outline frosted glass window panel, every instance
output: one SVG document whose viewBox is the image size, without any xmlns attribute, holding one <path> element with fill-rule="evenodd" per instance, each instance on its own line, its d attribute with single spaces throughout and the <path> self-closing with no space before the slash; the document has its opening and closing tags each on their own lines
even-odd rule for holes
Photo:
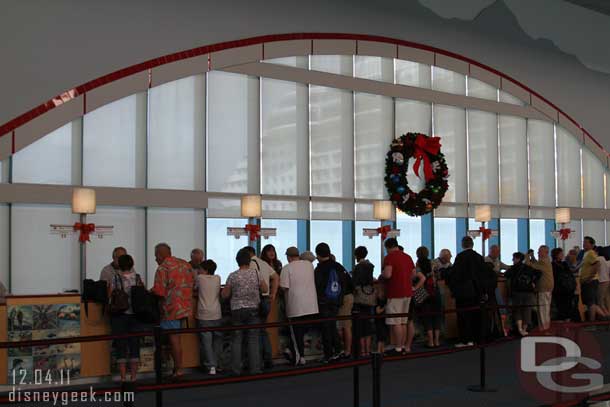
<svg viewBox="0 0 610 407">
<path fill-rule="evenodd" d="M 553 124 L 548 122 L 533 120 L 527 120 L 527 134 L 529 146 L 529 197 L 530 205 L 535 206 L 540 206 L 555 207 L 555 182 L 554 147 Z"/>
<path fill-rule="evenodd" d="M 605 245 L 609 245 L 610 243 L 610 221 L 606 220 L 605 223 L 606 232 L 606 236 Z"/>
<path fill-rule="evenodd" d="M 434 116 L 434 135 L 441 138 L 441 150 L 445 156 L 446 161 L 449 169 L 449 177 L 448 181 L 449 187 L 443 199 L 446 202 L 467 202 L 467 183 L 466 120 L 466 114 L 464 109 L 454 107 L 438 105 L 433 106 Z"/>
<path fill-rule="evenodd" d="M 574 247 L 582 248 L 583 236 L 582 220 L 578 219 L 577 220 L 573 220 L 566 226 L 570 228 L 574 231 L 569 238 L 565 240 L 566 251 Z M 561 241 L 558 241 L 558 245 L 561 246 L 562 245 Z"/>
<path fill-rule="evenodd" d="M 432 87 L 434 90 L 451 93 L 453 94 L 466 95 L 466 77 L 461 74 L 441 68 L 434 66 L 432 68 Z"/>
<path fill-rule="evenodd" d="M 62 293 L 66 290 L 80 289 L 80 252 L 77 234 L 70 235 L 63 239 L 58 235 L 51 235 L 49 224 L 64 224 L 69 225 L 78 221 L 78 216 L 71 213 L 71 207 L 67 206 L 18 204 L 13 204 L 11 211 L 11 269 L 12 293 L 18 295 Z"/>
<path fill-rule="evenodd" d="M 344 246 L 342 228 L 342 221 L 314 220 L 310 222 L 310 245 L 311 251 L 315 253 L 315 248 L 318 243 L 325 242 L 330 246 L 331 252 L 336 258 L 337 261 L 341 263 L 343 258 L 343 248 Z M 350 245 L 345 245 L 349 247 Z"/>
<path fill-rule="evenodd" d="M 355 164 L 356 198 L 383 199 L 387 197 L 387 192 L 384 184 L 385 170 L 385 157 L 394 136 L 393 109 L 393 102 L 391 98 L 372 94 L 356 93 L 355 98 Z"/>
<path fill-rule="evenodd" d="M 485 99 L 496 101 L 498 100 L 498 89 L 486 83 L 471 77 L 468 77 L 468 96 Z"/>
<path fill-rule="evenodd" d="M 473 238 L 474 244 L 474 250 L 480 254 L 482 254 L 482 247 L 483 241 L 481 236 Z M 482 222 L 476 222 L 474 218 L 469 218 L 468 225 L 468 230 L 478 230 L 482 226 Z M 485 240 L 485 255 L 489 255 L 489 240 Z M 489 223 L 487 223 L 485 228 L 489 228 Z"/>
<path fill-rule="evenodd" d="M 528 206 L 528 183 L 527 160 L 527 124 L 526 120 L 518 117 L 500 115 L 498 118 L 499 122 L 500 146 L 500 195 L 502 204 L 517 205 Z"/>
<path fill-rule="evenodd" d="M 10 252 L 10 214 L 9 205 L 4 204 L 0 204 L 0 281 L 8 290 L 9 286 Z"/>
<path fill-rule="evenodd" d="M 308 166 L 309 162 L 308 145 L 308 87 L 303 84 L 263 78 L 261 87 L 262 97 L 262 194 L 291 195 L 309 195 L 309 181 Z"/>
<path fill-rule="evenodd" d="M 364 56 L 356 55 L 354 58 L 354 77 L 373 80 L 393 83 L 394 79 L 394 67 L 392 59 L 374 56 Z"/>
<path fill-rule="evenodd" d="M 310 64 L 311 70 L 349 76 L 352 76 L 353 72 L 353 57 L 344 55 L 310 55 Z"/>
<path fill-rule="evenodd" d="M 272 244 L 275 248 L 277 257 L 282 263 L 284 265 L 288 264 L 287 258 L 285 254 L 287 248 L 293 246 L 298 247 L 297 222 L 298 221 L 292 220 L 262 219 L 262 228 L 276 228 L 276 235 L 260 241 L 261 249 L 268 244 Z"/>
<path fill-rule="evenodd" d="M 18 183 L 73 185 L 80 184 L 81 142 L 81 120 L 76 120 L 61 127 L 15 153 L 12 157 L 12 182 Z"/>
<path fill-rule="evenodd" d="M 166 189 L 203 190 L 204 186 L 205 152 L 205 75 L 197 75 L 175 81 L 169 82 L 150 89 L 149 94 L 148 165 L 148 187 Z"/>
<path fill-rule="evenodd" d="M 469 193 L 468 202 L 498 204 L 498 127 L 496 114 L 479 111 L 468 111 L 469 170 Z"/>
<path fill-rule="evenodd" d="M 217 218 L 219 217 L 226 218 L 237 218 L 241 217 L 241 203 L 240 198 L 210 198 L 208 199 L 207 216 Z M 263 208 L 265 207 L 264 200 L 263 202 Z"/>
<path fill-rule="evenodd" d="M 264 199 L 262 202 L 262 217 L 270 219 L 309 219 L 309 200 L 286 200 Z"/>
<path fill-rule="evenodd" d="M 580 151 L 580 141 L 560 126 L 556 126 L 557 160 L 556 169 L 557 167 L 557 193 L 559 206 L 581 207 L 581 174 Z"/>
<path fill-rule="evenodd" d="M 605 221 L 601 220 L 583 220 L 582 224 L 583 230 L 582 234 L 584 240 L 584 236 L 589 236 L 594 238 L 597 246 L 604 246 L 606 241 Z"/>
<path fill-rule="evenodd" d="M 311 85 L 310 90 L 310 144 L 311 156 L 310 160 L 311 170 L 311 196 L 353 197 L 354 191 L 354 178 L 353 93 L 349 91 Z"/>
<path fill-rule="evenodd" d="M 604 208 L 605 197 L 604 172 L 604 168 L 600 160 L 587 148 L 582 148 L 582 155 L 583 187 L 583 207 L 588 208 Z"/>
<path fill-rule="evenodd" d="M 316 201 L 311 201 L 311 219 L 322 220 L 354 220 L 354 206 L 353 202 L 338 202 Z"/>
<path fill-rule="evenodd" d="M 9 169 L 10 161 L 9 159 L 5 159 L 5 160 L 0 161 L 0 183 L 7 183 L 9 180 Z"/>
<path fill-rule="evenodd" d="M 238 239 L 232 236 L 227 236 L 227 227 L 243 227 L 248 223 L 248 219 L 235 219 L 207 218 L 206 239 L 207 244 L 205 252 L 206 258 L 214 260 L 217 264 L 217 270 L 215 274 L 220 276 L 223 284 L 225 283 L 227 278 L 230 273 L 238 269 L 235 258 L 238 251 L 249 244 L 249 240 L 247 236 L 243 236 Z"/>
<path fill-rule="evenodd" d="M 529 248 L 533 250 L 537 259 L 538 257 L 538 250 L 540 246 L 546 244 L 545 225 L 545 219 L 530 219 L 529 224 Z"/>
<path fill-rule="evenodd" d="M 522 106 L 526 105 L 525 104 L 522 100 L 504 91 L 500 90 L 499 93 L 499 101 L 503 103 L 507 103 Z"/>
<path fill-rule="evenodd" d="M 395 59 L 395 66 L 396 84 L 425 88 L 431 88 L 431 66 L 419 63 L 397 59 Z"/>
<path fill-rule="evenodd" d="M 434 218 L 433 224 L 434 230 L 434 250 L 433 257 L 437 257 L 442 249 L 449 249 L 454 259 L 458 251 L 456 244 L 456 219 L 452 218 Z"/>
<path fill-rule="evenodd" d="M 421 238 L 422 234 L 421 225 L 421 217 L 411 217 L 397 210 L 397 220 L 396 218 L 397 227 L 400 231 L 400 236 L 397 238 L 400 244 L 405 248 L 405 252 L 412 256 L 415 261 L 416 257 L 416 249 L 422 245 Z"/>
<path fill-rule="evenodd" d="M 290 57 L 285 57 L 270 59 L 262 61 L 262 62 L 288 66 L 303 68 L 308 69 L 308 58 L 305 56 L 292 56 Z"/>
<path fill-rule="evenodd" d="M 432 135 L 431 127 L 432 121 L 432 107 L 430 103 L 401 99 L 395 99 L 395 137 L 411 132 L 415 132 L 422 133 L 429 136 Z"/>
<path fill-rule="evenodd" d="M 171 247 L 173 256 L 189 261 L 192 248 L 204 248 L 204 210 L 186 209 L 152 208 L 148 208 L 147 213 L 147 260 L 148 266 L 147 277 L 147 281 L 153 282 L 157 265 L 155 261 L 154 250 L 156 244 L 163 242 L 168 244 Z"/>
<path fill-rule="evenodd" d="M 500 219 L 500 239 L 501 261 L 508 265 L 512 265 L 512 254 L 519 251 L 518 248 L 518 219 Z"/>
<path fill-rule="evenodd" d="M 102 238 L 92 237 L 92 243 L 87 248 L 87 278 L 98 280 L 102 268 L 111 263 L 113 249 L 120 246 L 124 247 L 134 260 L 136 270 L 149 286 L 152 286 L 152 280 L 147 281 L 145 245 L 146 244 L 145 223 L 146 216 L 143 208 L 97 207 L 96 214 L 88 215 L 87 221 L 98 225 L 113 226 L 113 233 Z M 148 261 L 154 263 L 154 257 Z"/>
<path fill-rule="evenodd" d="M 259 84 L 258 78 L 237 74 L 214 71 L 207 73 L 207 114 L 207 190 L 213 192 L 260 193 L 259 148 Z"/>
<path fill-rule="evenodd" d="M 85 115 L 83 125 L 83 185 L 145 188 L 145 174 L 147 98 L 145 93 L 138 93 L 105 105 Z"/>
<path fill-rule="evenodd" d="M 383 266 L 381 263 L 382 252 L 381 245 L 380 236 L 374 237 L 372 239 L 363 235 L 363 228 L 380 228 L 380 221 L 360 221 L 355 223 L 355 245 L 354 249 L 359 246 L 363 246 L 367 248 L 368 252 L 367 259 L 375 266 L 373 273 L 374 277 L 377 278 L 383 270 Z M 352 265 L 343 265 L 349 270 L 353 270 Z M 354 255 L 354 263 L 356 259 Z"/>
</svg>

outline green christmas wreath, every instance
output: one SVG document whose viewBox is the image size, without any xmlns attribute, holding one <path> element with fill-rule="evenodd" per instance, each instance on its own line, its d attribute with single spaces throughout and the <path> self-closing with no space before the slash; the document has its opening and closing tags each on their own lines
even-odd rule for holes
<svg viewBox="0 0 610 407">
<path fill-rule="evenodd" d="M 392 142 L 390 150 L 387 154 L 385 184 L 391 200 L 398 209 L 411 216 L 422 216 L 439 206 L 448 188 L 449 171 L 444 156 L 440 151 L 440 137 L 430 137 L 420 133 L 408 133 L 396 139 Z M 407 170 L 411 158 L 415 159 L 413 166 L 414 171 L 418 176 L 423 166 L 424 177 L 426 182 L 425 187 L 418 193 L 411 190 L 407 180 Z"/>
</svg>

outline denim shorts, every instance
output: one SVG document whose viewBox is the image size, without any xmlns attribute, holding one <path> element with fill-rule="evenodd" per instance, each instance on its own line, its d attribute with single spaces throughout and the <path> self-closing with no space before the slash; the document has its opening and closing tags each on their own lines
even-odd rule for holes
<svg viewBox="0 0 610 407">
<path fill-rule="evenodd" d="M 161 321 L 160 326 L 161 328 L 166 330 L 175 329 L 180 329 L 181 327 L 181 320 L 163 320 L 165 321 Z"/>
</svg>

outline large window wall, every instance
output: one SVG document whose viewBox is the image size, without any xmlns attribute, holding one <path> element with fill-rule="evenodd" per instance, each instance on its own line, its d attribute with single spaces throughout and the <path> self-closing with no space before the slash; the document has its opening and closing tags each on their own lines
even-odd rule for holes
<svg viewBox="0 0 610 407">
<path fill-rule="evenodd" d="M 87 256 L 87 277 L 97 277 L 101 268 L 110 261 L 111 248 L 122 245 L 135 257 L 136 268 L 150 284 L 155 271 L 154 244 L 164 241 L 171 245 L 175 255 L 188 259 L 191 249 L 199 246 L 218 263 L 218 273 L 224 278 L 236 268 L 234 255 L 248 241 L 227 236 L 226 226 L 243 227 L 248 220 L 239 218 L 239 195 L 264 194 L 262 227 L 276 227 L 278 236 L 259 242 L 273 244 L 282 263 L 287 246 L 308 246 L 312 251 L 320 241 L 328 242 L 339 262 L 347 258 L 357 244 L 367 245 L 370 259 L 378 268 L 381 264 L 380 240 L 362 237 L 362 227 L 379 227 L 367 208 L 365 215 L 358 207 L 370 207 L 372 200 L 388 198 L 384 184 L 385 155 L 394 136 L 413 131 L 438 136 L 450 169 L 449 190 L 431 222 L 397 213 L 396 225 L 401 231 L 399 241 L 413 257 L 418 246 L 429 245 L 435 258 L 442 247 L 458 254 L 461 234 L 480 225 L 467 218 L 469 205 L 492 204 L 498 216 L 503 261 L 509 262 L 512 252 L 523 246 L 518 218 L 532 218 L 525 233 L 532 248 L 549 241 L 546 219 L 552 219 L 555 206 L 601 210 L 607 207 L 608 165 L 565 128 L 549 121 L 445 104 L 457 96 L 524 107 L 529 105 L 504 91 L 467 75 L 422 63 L 382 57 L 335 55 L 315 55 L 276 59 L 270 63 L 356 78 L 385 86 L 404 85 L 447 95 L 442 104 L 376 94 L 372 84 L 366 92 L 220 71 L 213 71 L 178 79 L 108 103 L 51 132 L 0 163 L 0 182 L 57 185 L 77 185 L 209 192 L 206 205 L 197 208 L 140 206 L 136 207 L 100 206 L 90 221 L 114 226 L 114 234 L 101 240 L 94 237 Z M 49 223 L 71 223 L 76 220 L 67 206 L 20 204 L 0 204 L 0 279 L 16 293 L 34 293 L 78 288 L 78 243 L 49 234 Z M 576 231 L 566 245 L 581 245 L 583 234 L 605 243 L 608 223 L 584 212 L 588 219 L 574 219 L 570 227 Z M 54 282 L 49 286 L 36 286 L 35 270 L 46 269 Z M 415 190 L 424 184 L 410 169 L 407 177 Z"/>
</svg>

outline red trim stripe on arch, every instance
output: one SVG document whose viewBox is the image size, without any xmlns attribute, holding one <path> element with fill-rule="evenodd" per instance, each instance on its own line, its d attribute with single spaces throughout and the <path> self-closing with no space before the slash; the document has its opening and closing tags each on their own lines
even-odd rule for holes
<svg viewBox="0 0 610 407">
<path fill-rule="evenodd" d="M 369 41 L 399 45 L 424 50 L 458 59 L 479 67 L 495 74 L 502 78 L 510 81 L 544 101 L 567 118 L 601 149 L 608 154 L 599 142 L 573 118 L 544 97 L 524 84 L 493 68 L 462 55 L 449 51 L 419 43 L 382 36 L 359 34 L 337 33 L 286 33 L 260 36 L 214 44 L 191 49 L 170 54 L 131 66 L 100 77 L 81 85 L 61 94 L 0 126 L 0 137 L 9 134 L 17 128 L 73 98 L 99 87 L 137 73 L 159 66 L 209 53 L 228 49 L 279 41 L 298 40 L 311 40 L 313 45 L 313 40 L 320 39 L 336 39 Z"/>
</svg>

